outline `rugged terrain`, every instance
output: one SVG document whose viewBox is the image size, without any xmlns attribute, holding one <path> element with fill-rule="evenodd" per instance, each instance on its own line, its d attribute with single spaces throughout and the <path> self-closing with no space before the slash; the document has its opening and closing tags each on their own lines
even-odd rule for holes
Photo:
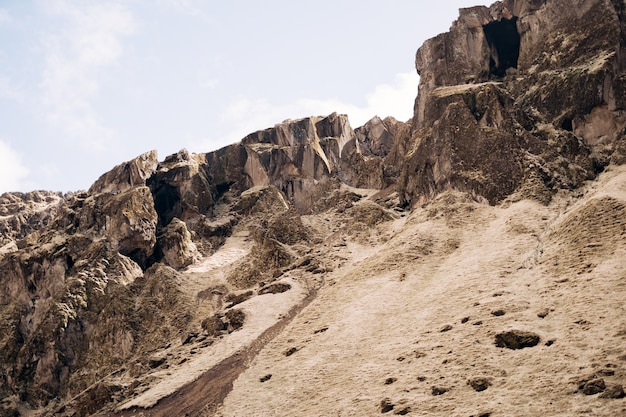
<svg viewBox="0 0 626 417">
<path fill-rule="evenodd" d="M 449 31 L 426 42 L 415 54 L 420 83 L 414 116 L 409 122 L 376 118 L 354 130 L 345 115 L 334 114 L 287 121 L 247 136 L 238 143 L 204 155 L 182 151 L 161 161 L 150 151 L 105 173 L 86 191 L 64 194 L 46 192 L 8 193 L 0 196 L 0 416 L 119 416 L 148 415 L 259 416 L 409 415 L 510 416 L 626 415 L 626 370 L 624 301 L 626 297 L 626 6 L 623 1 L 512 0 L 462 10 Z"/>
</svg>

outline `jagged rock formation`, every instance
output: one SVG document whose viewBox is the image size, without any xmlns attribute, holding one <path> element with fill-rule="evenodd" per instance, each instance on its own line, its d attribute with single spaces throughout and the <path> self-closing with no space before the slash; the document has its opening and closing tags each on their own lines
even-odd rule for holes
<svg viewBox="0 0 626 417">
<path fill-rule="evenodd" d="M 0 253 L 15 249 L 15 241 L 23 238 L 30 233 L 39 229 L 47 224 L 53 216 L 56 207 L 63 197 L 60 193 L 47 192 L 43 191 L 35 191 L 28 193 L 6 193 L 0 196 Z"/>
<path fill-rule="evenodd" d="M 421 78 L 413 123 L 413 145 L 401 181 L 404 199 L 409 202 L 423 201 L 447 189 L 454 188 L 472 193 L 495 204 L 520 188 L 546 201 L 545 189 L 574 188 L 594 177 L 612 158 L 622 160 L 624 128 L 624 61 L 623 2 L 604 0 L 578 2 L 550 1 L 511 1 L 496 2 L 493 6 L 464 9 L 450 31 L 426 42 L 416 53 L 416 66 Z"/>
<path fill-rule="evenodd" d="M 249 135 L 240 143 L 206 155 L 194 155 L 184 150 L 158 163 L 156 152 L 150 151 L 105 173 L 85 192 L 66 195 L 40 193 L 3 195 L 3 250 L 0 260 L 2 321 L 2 395 L 18 394 L 20 399 L 34 406 L 44 406 L 54 397 L 75 395 L 98 378 L 122 366 L 137 355 L 152 351 L 168 343 L 173 333 L 186 333 L 192 316 L 186 310 L 191 300 L 179 295 L 175 283 L 179 270 L 199 261 L 202 255 L 210 254 L 225 240 L 241 217 L 262 223 L 252 227 L 255 245 L 249 257 L 242 259 L 228 280 L 234 288 L 245 288 L 273 279 L 299 255 L 287 246 L 308 239 L 297 210 L 309 213 L 317 199 L 342 184 L 379 188 L 391 181 L 384 173 L 384 159 L 395 139 L 392 132 L 406 133 L 394 119 L 374 119 L 368 127 L 374 134 L 353 132 L 345 115 L 328 116 L 284 122 L 271 129 Z M 164 285 L 152 298 L 165 309 L 148 318 L 143 304 L 128 301 L 147 290 L 161 277 Z M 225 216 L 215 216 L 223 207 L 230 208 Z"/>
<path fill-rule="evenodd" d="M 405 124 L 388 117 L 384 122 L 378 118 L 373 119 L 357 132 L 353 131 L 345 115 L 333 114 L 327 117 L 308 118 L 281 124 L 273 128 L 251 134 L 242 140 L 248 156 L 246 163 L 246 173 L 250 178 L 252 185 L 274 185 L 290 199 L 301 212 L 310 211 L 313 204 L 328 183 L 338 180 L 347 185 L 363 188 L 383 188 L 394 182 L 393 174 L 394 160 L 387 160 L 393 142 L 403 139 L 408 132 L 401 127 Z"/>
<path fill-rule="evenodd" d="M 505 0 L 488 7 L 464 8 L 449 32 L 427 41 L 416 53 L 416 66 L 421 78 L 412 121 L 376 118 L 353 130 L 345 114 L 286 121 L 247 136 L 238 143 L 203 155 L 183 150 L 160 161 L 153 150 L 108 171 L 86 191 L 66 194 L 40 192 L 0 195 L 0 416 L 41 411 L 41 415 L 216 415 L 409 414 L 423 411 L 448 416 L 465 400 L 471 406 L 466 415 L 542 413 L 547 409 L 579 410 L 580 397 L 599 394 L 612 401 L 622 398 L 626 373 L 623 353 L 616 347 L 624 336 L 623 292 L 625 218 L 626 101 L 626 6 L 620 1 Z M 530 412 L 515 396 L 530 384 L 535 392 Z M 520 358 L 542 376 L 532 381 L 518 373 Z M 593 403 L 599 415 L 613 415 L 618 406 Z M 588 352 L 587 340 L 594 340 L 594 358 Z M 604 305 L 590 292 L 602 291 Z"/>
</svg>

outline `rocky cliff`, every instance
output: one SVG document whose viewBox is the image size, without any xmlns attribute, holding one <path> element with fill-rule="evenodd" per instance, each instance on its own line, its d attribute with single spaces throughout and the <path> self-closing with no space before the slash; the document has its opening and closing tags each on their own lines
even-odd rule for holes
<svg viewBox="0 0 626 417">
<path fill-rule="evenodd" d="M 425 42 L 417 51 L 416 68 L 421 77 L 413 118 L 408 122 L 376 117 L 355 130 L 343 114 L 288 120 L 244 137 L 240 142 L 202 155 L 183 150 L 160 161 L 154 150 L 105 172 L 87 191 L 63 195 L 44 192 L 0 196 L 0 415 L 212 415 L 355 415 L 429 413 L 433 415 L 505 415 L 525 413 L 523 376 L 512 369 L 525 361 L 538 378 L 529 383 L 536 394 L 532 414 L 570 415 L 590 407 L 607 416 L 624 407 L 621 402 L 601 403 L 585 394 L 622 399 L 626 372 L 617 346 L 623 338 L 623 262 L 625 215 L 626 107 L 626 5 L 620 1 L 509 0 L 462 10 L 449 31 Z M 593 358 L 586 354 L 585 334 L 597 335 Z M 513 357 L 507 350 L 540 353 Z M 589 294 L 604 290 L 606 303 Z M 566 370 L 546 373 L 554 363 Z"/>
<path fill-rule="evenodd" d="M 620 1 L 502 1 L 491 6 L 463 9 L 449 32 L 427 41 L 416 53 L 416 67 L 420 76 L 419 95 L 416 101 L 411 148 L 401 182 L 403 198 L 410 202 L 422 200 L 450 188 L 463 190 L 484 198 L 493 204 L 520 190 L 548 198 L 549 190 L 579 187 L 584 180 L 592 179 L 612 159 L 623 160 L 624 106 L 624 39 L 623 22 L 624 4 Z"/>
</svg>

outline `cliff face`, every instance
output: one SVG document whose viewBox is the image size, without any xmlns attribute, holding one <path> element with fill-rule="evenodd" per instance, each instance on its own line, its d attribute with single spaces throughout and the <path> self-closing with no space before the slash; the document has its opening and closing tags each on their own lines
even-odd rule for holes
<svg viewBox="0 0 626 417">
<path fill-rule="evenodd" d="M 374 119 L 356 133 L 350 126 L 346 116 L 334 114 L 327 117 L 314 117 L 281 123 L 273 128 L 248 135 L 242 142 L 208 154 L 194 155 L 184 150 L 159 162 L 155 151 L 148 152 L 105 173 L 86 191 L 65 196 L 49 193 L 3 194 L 0 306 L 2 313 L 0 350 L 2 361 L 0 395 L 18 394 L 20 399 L 34 406 L 45 406 L 52 397 L 74 395 L 91 385 L 97 379 L 161 347 L 193 328 L 193 314 L 188 311 L 193 300 L 176 288 L 177 272 L 217 249 L 239 221 L 254 218 L 255 211 L 279 216 L 264 227 L 278 228 L 279 237 L 259 231 L 255 236 L 259 249 L 238 271 L 240 277 L 233 277 L 233 288 L 244 287 L 272 276 L 295 257 L 291 251 L 280 252 L 284 241 L 293 244 L 300 213 L 312 213 L 319 199 L 328 196 L 342 184 L 366 188 L 381 188 L 395 181 L 393 169 L 385 169 L 387 153 L 399 135 L 407 135 L 408 126 L 392 119 Z"/>
<path fill-rule="evenodd" d="M 495 204 L 519 189 L 543 199 L 549 198 L 545 190 L 579 187 L 584 180 L 593 178 L 613 158 L 621 161 L 623 157 L 624 113 L 624 56 L 623 3 L 606 0 L 573 2 L 550 1 L 503 1 L 490 6 L 461 9 L 459 18 L 448 32 L 426 42 L 416 53 L 416 68 L 421 77 L 413 122 L 413 146 L 400 182 L 404 199 L 409 202 L 423 201 L 447 189 L 454 188 L 472 193 Z"/>
<path fill-rule="evenodd" d="M 353 130 L 345 114 L 289 120 L 246 136 L 240 142 L 207 154 L 192 154 L 183 150 L 160 161 L 154 150 L 105 172 L 87 191 L 64 195 L 42 192 L 0 195 L 0 414 L 17 415 L 39 409 L 45 415 L 91 415 L 98 412 L 128 415 L 138 411 L 161 415 L 181 411 L 178 393 L 192 414 L 220 404 L 238 376 L 265 345 L 296 318 L 297 325 L 281 343 L 281 360 L 311 345 L 310 351 L 323 356 L 338 343 L 354 351 L 353 340 L 361 340 L 365 347 L 361 354 L 379 361 L 386 325 L 398 333 L 387 348 L 408 344 L 401 336 L 418 330 L 397 328 L 395 317 L 408 318 L 402 308 L 422 296 L 445 314 L 460 307 L 422 284 L 422 276 L 436 276 L 460 291 L 459 283 L 450 279 L 482 255 L 493 283 L 510 274 L 541 286 L 543 299 L 559 305 L 552 283 L 542 281 L 542 273 L 565 277 L 561 284 L 584 273 L 620 266 L 618 249 L 625 242 L 606 225 L 623 230 L 624 197 L 618 185 L 622 170 L 602 182 L 606 195 L 577 203 L 569 192 L 626 161 L 626 7 L 622 1 L 506 0 L 487 7 L 462 8 L 450 31 L 427 41 L 416 53 L 416 67 L 421 78 L 412 121 L 376 118 Z M 396 405 L 383 397 L 374 407 L 358 408 L 360 415 L 392 411 Z M 319 292 L 326 291 L 305 321 L 296 317 Z M 328 322 L 351 336 L 334 333 L 336 344 L 324 345 Z M 232 397 L 233 415 L 256 415 Z M 463 239 L 480 229 L 479 249 Z M 388 278 L 397 276 L 412 286 L 401 289 Z M 519 313 L 530 302 L 510 297 Z M 387 301 L 391 316 L 377 300 L 378 290 Z M 487 247 L 500 239 L 510 242 L 494 251 Z M 320 361 L 313 357 L 306 364 L 314 374 Z M 427 356 L 416 349 L 400 358 Z M 397 414 L 409 414 L 411 407 L 398 405 Z M 600 242 L 582 245 L 595 239 L 593 229 L 603 236 Z M 557 254 L 564 250 L 569 254 L 560 265 Z M 433 393 L 445 394 L 447 388 L 432 386 Z M 463 289 L 477 297 L 482 288 Z M 254 376 L 264 384 L 271 375 Z M 462 344 L 454 347 L 481 354 Z M 365 322 L 359 314 L 382 322 Z M 564 313 L 563 322 L 578 320 Z M 488 385 L 503 375 L 484 379 Z M 604 377 L 621 377 L 620 370 Z M 580 354 L 574 346 L 566 355 Z"/>
</svg>

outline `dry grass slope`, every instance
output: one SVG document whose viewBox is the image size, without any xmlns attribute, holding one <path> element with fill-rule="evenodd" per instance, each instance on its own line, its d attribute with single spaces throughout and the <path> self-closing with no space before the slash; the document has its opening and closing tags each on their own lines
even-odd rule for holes
<svg viewBox="0 0 626 417">
<path fill-rule="evenodd" d="M 626 415 L 626 400 L 602 397 L 621 397 L 619 387 L 626 383 L 626 356 L 623 351 L 626 329 L 622 300 L 626 299 L 625 167 L 612 167 L 582 191 L 557 196 L 549 207 L 523 199 L 493 207 L 475 203 L 459 194 L 449 193 L 407 216 L 387 219 L 372 229 L 385 243 L 351 234 L 348 228 L 339 229 L 332 238 L 346 243 L 332 246 L 332 253 L 345 259 L 341 266 L 325 275 L 326 283 L 318 296 L 286 329 L 264 348 L 236 382 L 217 416 L 362 416 L 367 415 L 492 416 L 525 415 L 562 416 L 588 415 L 607 416 Z M 508 349 L 502 338 L 516 338 L 518 350 Z"/>
</svg>

